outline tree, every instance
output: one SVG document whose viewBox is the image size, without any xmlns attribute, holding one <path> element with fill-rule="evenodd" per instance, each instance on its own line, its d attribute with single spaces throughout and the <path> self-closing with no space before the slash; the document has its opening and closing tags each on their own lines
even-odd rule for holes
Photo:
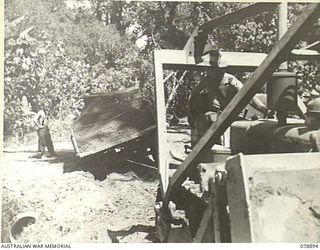
<svg viewBox="0 0 320 250">
<path fill-rule="evenodd" d="M 206 21 L 247 6 L 249 3 L 187 2 L 167 2 L 91 0 L 91 7 L 67 8 L 64 0 L 40 0 L 35 3 L 31 0 L 5 0 L 5 111 L 6 131 L 13 131 L 16 123 L 24 117 L 20 107 L 22 95 L 26 95 L 34 111 L 38 108 L 38 101 L 49 98 L 52 103 L 52 112 L 55 117 L 61 119 L 69 112 L 79 113 L 83 106 L 83 95 L 87 93 L 112 91 L 122 87 L 128 87 L 139 84 L 144 97 L 152 101 L 154 97 L 153 60 L 152 55 L 153 49 L 182 49 L 194 28 Z M 271 12 L 253 18 L 249 18 L 238 24 L 214 28 L 211 35 L 219 48 L 228 51 L 252 51 L 269 53 L 276 41 L 276 12 Z M 319 85 L 319 62 L 309 62 L 300 64 L 293 62 L 290 67 L 299 74 L 299 92 L 309 91 Z M 176 90 L 177 94 L 170 109 L 175 111 L 180 115 L 185 115 L 185 104 L 194 83 L 190 74 L 186 74 L 183 84 Z M 306 31 L 305 41 L 309 44 L 319 38 L 319 20 L 312 29 Z M 289 22 L 292 23 L 303 8 L 305 4 L 289 4 Z M 145 37 L 145 46 L 138 48 L 135 44 L 141 37 Z M 168 87 L 170 93 L 173 82 L 169 80 Z"/>
<path fill-rule="evenodd" d="M 133 33 L 135 39 L 143 34 L 148 36 L 148 42 L 141 54 L 148 54 L 155 48 L 182 49 L 188 37 L 196 26 L 201 24 L 209 20 L 247 6 L 249 3 L 208 3 L 194 2 L 190 3 L 180 2 L 133 2 L 123 6 L 122 12 L 123 23 L 135 22 L 136 29 Z M 214 28 L 211 35 L 219 48 L 226 51 L 234 51 L 257 52 L 269 53 L 277 41 L 277 14 L 276 10 L 269 13 L 246 19 L 239 23 L 231 26 Z M 290 69 L 298 74 L 298 87 L 300 95 L 305 91 L 309 91 L 316 88 L 320 89 L 319 82 L 319 62 L 309 62 L 301 64 L 301 62 L 290 62 Z M 185 85 L 180 88 L 176 97 L 175 104 L 178 111 L 180 106 L 185 106 L 185 101 L 189 95 L 191 82 L 186 77 Z M 320 19 L 319 21 L 305 31 L 304 41 L 308 44 L 319 40 L 320 34 Z M 293 3 L 288 6 L 289 15 L 288 20 L 289 26 L 294 22 L 305 6 L 305 4 L 299 4 Z M 304 43 L 300 42 L 296 48 L 302 48 Z"/>
<path fill-rule="evenodd" d="M 6 2 L 5 56 L 5 79 L 4 91 L 6 108 L 4 114 L 6 125 L 6 133 L 13 132 L 25 119 L 21 105 L 22 96 L 27 96 L 33 111 L 37 111 L 42 100 L 51 100 L 51 114 L 58 119 L 63 119 L 70 112 L 78 113 L 83 107 L 83 94 L 87 93 L 112 91 L 122 87 L 129 87 L 137 84 L 137 76 L 141 65 L 141 61 L 138 56 L 138 52 L 133 43 L 125 34 L 121 35 L 114 25 L 105 26 L 97 20 L 91 10 L 67 10 L 61 2 L 49 1 L 39 1 L 37 6 L 32 5 L 30 0 L 15 0 Z"/>
</svg>

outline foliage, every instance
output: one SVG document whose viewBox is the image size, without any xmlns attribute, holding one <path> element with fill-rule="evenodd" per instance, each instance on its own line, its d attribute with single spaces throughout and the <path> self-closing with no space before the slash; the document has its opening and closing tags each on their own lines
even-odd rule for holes
<svg viewBox="0 0 320 250">
<path fill-rule="evenodd" d="M 247 6 L 250 3 L 244 3 L 184 2 L 132 2 L 129 4 L 123 2 L 122 7 L 117 9 L 119 11 L 117 15 L 122 17 L 121 26 L 123 30 L 129 27 L 130 23 L 134 23 L 133 39 L 137 39 L 140 36 L 145 35 L 148 37 L 145 49 L 141 51 L 142 56 L 157 48 L 182 49 L 195 26 L 199 25 L 206 21 Z M 243 20 L 238 24 L 227 26 L 218 27 L 213 30 L 211 34 L 218 48 L 227 51 L 235 51 L 258 52 L 269 53 L 274 46 L 277 40 L 277 11 L 267 13 Z M 309 62 L 302 64 L 293 61 L 291 70 L 299 74 L 298 85 L 300 94 L 305 91 L 309 91 L 314 88 L 317 83 L 319 62 Z M 170 110 L 174 110 L 180 115 L 185 115 L 184 109 L 186 101 L 188 97 L 194 81 L 187 75 L 183 86 L 178 89 L 176 97 Z M 288 4 L 288 25 L 292 24 L 305 6 L 305 4 Z M 313 26 L 306 30 L 303 40 L 308 44 L 314 42 L 320 34 L 319 29 L 320 21 Z M 173 84 L 170 80 L 168 83 L 169 88 Z M 297 47 L 303 47 L 304 43 L 300 43 Z M 110 6 L 110 1 L 102 0 L 99 2 L 108 2 Z"/>
<path fill-rule="evenodd" d="M 70 113 L 78 115 L 83 107 L 83 95 L 96 92 L 106 92 L 139 84 L 145 98 L 154 101 L 153 56 L 153 49 L 182 49 L 189 36 L 195 27 L 209 20 L 249 5 L 249 3 L 187 2 L 122 1 L 90 0 L 90 7 L 67 8 L 64 0 L 40 0 L 36 2 L 29 0 L 5 0 L 5 83 L 4 87 L 5 107 L 4 115 L 6 133 L 13 133 L 27 122 L 26 115 L 21 107 L 22 96 L 26 96 L 34 112 L 38 110 L 39 102 L 50 99 L 51 114 L 58 119 L 64 119 Z M 215 28 L 211 35 L 219 48 L 228 51 L 251 51 L 268 53 L 277 42 L 276 26 L 277 16 L 274 11 L 254 18 L 249 18 L 238 24 Z M 319 87 L 319 62 L 292 63 L 290 67 L 299 74 L 299 93 Z M 179 115 L 185 115 L 185 104 L 194 83 L 192 73 L 187 73 L 184 78 L 184 84 L 177 89 L 177 94 L 168 111 L 174 111 Z M 310 45 L 320 34 L 320 21 L 306 31 L 304 39 Z M 289 4 L 289 23 L 291 24 L 302 10 L 305 4 Z M 168 84 L 169 95 L 174 82 L 170 80 Z M 135 46 L 143 39 L 143 46 Z M 181 76 L 183 72 L 178 72 L 177 76 Z M 74 0 L 75 4 L 82 0 Z"/>
<path fill-rule="evenodd" d="M 51 115 L 58 119 L 64 119 L 69 113 L 79 114 L 83 106 L 83 94 L 88 93 L 112 91 L 121 87 L 130 87 L 137 83 L 137 72 L 141 64 L 133 43 L 127 38 L 119 33 L 113 25 L 105 26 L 93 18 L 88 17 L 77 21 L 76 15 L 72 16 L 72 12 L 63 9 L 50 11 L 54 7 L 58 9 L 59 5 L 52 2 L 39 1 L 39 5 L 31 9 L 27 4 L 28 0 L 16 1 L 6 3 L 6 12 L 5 49 L 4 100 L 6 109 L 4 110 L 5 128 L 5 133 L 13 132 L 25 127 L 23 123 L 27 123 L 27 116 L 21 108 L 21 101 L 23 96 L 27 96 L 33 111 L 36 112 L 39 108 L 39 103 L 49 100 L 50 110 Z M 23 14 L 21 18 L 16 14 Z M 23 21 L 16 22 L 17 18 Z M 16 6 L 15 10 L 11 9 Z"/>
</svg>

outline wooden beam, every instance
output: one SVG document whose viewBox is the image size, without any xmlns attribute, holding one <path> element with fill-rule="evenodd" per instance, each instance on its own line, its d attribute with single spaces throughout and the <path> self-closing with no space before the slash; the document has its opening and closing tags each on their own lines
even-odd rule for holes
<svg viewBox="0 0 320 250">
<path fill-rule="evenodd" d="M 161 54 L 162 62 L 163 69 L 174 70 L 178 69 L 183 70 L 193 69 L 197 68 L 212 67 L 209 63 L 209 58 L 207 55 L 202 57 L 203 61 L 197 65 L 193 56 L 187 56 L 183 50 L 161 50 Z M 223 52 L 222 50 L 221 55 L 222 59 L 229 65 L 227 69 L 235 68 L 239 71 L 254 71 L 265 59 L 268 55 L 266 53 L 244 52 Z M 313 50 L 293 49 L 290 53 L 283 55 L 279 60 L 283 61 L 290 60 L 318 60 L 320 56 L 318 52 Z"/>
<path fill-rule="evenodd" d="M 183 49 L 185 51 L 186 55 L 186 56 L 190 56 L 194 57 L 194 48 L 195 36 L 199 35 L 198 34 L 198 31 L 199 27 L 197 26 L 192 33 L 188 40 Z"/>
<path fill-rule="evenodd" d="M 193 243 L 201 243 L 204 237 L 208 227 L 210 219 L 212 219 L 213 211 L 213 204 L 212 198 L 209 198 L 208 204 L 206 209 L 203 215 L 198 229 L 195 238 L 193 239 Z"/>
<path fill-rule="evenodd" d="M 158 168 L 154 167 L 153 166 L 138 162 L 128 159 L 126 161 L 130 163 L 132 163 L 136 165 L 149 168 L 154 170 L 158 170 Z"/>
<path fill-rule="evenodd" d="M 199 161 L 203 153 L 214 145 L 214 141 L 218 139 L 241 111 L 249 102 L 258 90 L 259 90 L 281 63 L 281 57 L 290 52 L 299 39 L 299 37 L 307 26 L 310 25 L 317 20 L 320 14 L 320 3 L 314 3 L 308 5 L 299 17 L 282 38 L 275 46 L 261 65 L 246 82 L 244 86 L 227 106 L 218 118 L 216 122 L 212 124 L 182 164 L 178 168 L 170 180 L 170 184 L 164 198 L 164 205 L 168 204 L 170 197 L 170 191 L 176 187 L 182 184 L 184 180 L 188 177 L 188 171 L 192 170 L 192 166 L 195 167 Z"/>
<path fill-rule="evenodd" d="M 313 50 L 320 51 L 320 41 L 317 41 L 313 43 L 303 48 L 303 49 L 308 50 Z"/>
<path fill-rule="evenodd" d="M 172 90 L 167 100 L 166 107 L 167 110 L 169 106 L 175 97 L 177 93 L 177 91 L 179 87 L 182 83 L 182 81 L 187 72 L 188 71 L 184 71 L 184 72 L 180 78 L 181 79 L 176 79 L 178 78 L 174 77 L 174 82 Z"/>
<path fill-rule="evenodd" d="M 193 56 L 187 56 L 183 50 L 161 50 L 160 55 L 164 69 L 174 69 L 179 66 L 186 68 L 190 66 L 195 67 L 212 67 L 209 63 L 209 57 L 210 56 L 206 55 L 202 57 L 203 62 L 196 64 L 195 60 Z M 268 55 L 264 53 L 244 52 L 221 52 L 222 61 L 223 59 L 230 67 L 245 68 L 255 68 L 259 66 Z"/>
<path fill-rule="evenodd" d="M 212 217 L 213 221 L 214 235 L 215 243 L 221 243 L 221 238 L 220 221 L 219 206 L 218 191 L 216 187 L 216 184 L 213 178 L 212 177 L 209 181 L 210 192 L 212 192 L 213 201 L 213 207 L 212 211 L 213 211 Z"/>
<path fill-rule="evenodd" d="M 171 72 L 163 81 L 163 83 L 166 83 L 175 73 L 176 72 Z"/>
<path fill-rule="evenodd" d="M 274 3 L 257 3 L 241 9 L 237 11 L 231 13 L 217 18 L 207 22 L 201 25 L 196 27 L 193 31 L 185 45 L 183 50 L 185 51 L 186 55 L 194 58 L 196 49 L 195 46 L 195 38 L 196 36 L 205 38 L 206 35 L 211 32 L 214 27 L 218 26 L 229 25 L 241 22 L 245 19 L 274 9 L 278 4 Z"/>
<path fill-rule="evenodd" d="M 241 243 L 245 243 L 252 242 L 252 229 L 250 225 L 250 220 L 249 216 L 248 208 L 246 207 L 250 200 L 249 195 L 247 182 L 244 178 L 242 168 L 240 167 L 243 162 L 243 156 L 240 152 L 240 154 L 233 157 L 226 163 L 228 168 L 229 178 L 227 178 L 227 188 L 229 208 L 233 210 L 231 210 L 230 220 L 232 224 L 231 233 L 232 238 L 232 242 Z M 228 166 L 239 166 L 237 167 L 230 167 Z"/>
<path fill-rule="evenodd" d="M 288 56 L 287 60 L 319 60 L 320 58 L 320 54 L 319 52 L 315 50 L 305 49 L 293 49 L 289 55 Z"/>
<path fill-rule="evenodd" d="M 229 25 L 241 22 L 242 21 L 247 18 L 255 16 L 264 12 L 266 12 L 270 11 L 274 9 L 278 6 L 278 3 L 257 3 L 241 9 L 237 11 L 231 13 L 217 18 L 209 21 L 200 26 L 199 30 L 199 34 L 208 34 L 215 27 L 220 26 Z"/>
<path fill-rule="evenodd" d="M 288 26 L 287 28 L 288 16 L 288 3 L 286 2 L 280 2 L 282 3 L 278 3 L 278 16 L 277 20 L 278 24 L 278 40 L 280 40 L 283 35 L 287 32 Z M 283 62 L 279 67 L 279 70 L 283 71 L 287 71 L 288 69 L 288 64 L 287 62 Z"/>
<path fill-rule="evenodd" d="M 161 189 L 163 193 L 166 191 L 168 184 L 168 169 L 167 165 L 168 153 L 167 141 L 166 132 L 166 117 L 165 100 L 165 96 L 163 82 L 163 67 L 162 62 L 164 61 L 163 54 L 160 50 L 154 50 L 154 65 L 155 83 L 156 105 L 157 126 L 158 130 L 157 129 L 158 153 L 158 161 L 159 171 L 161 182 L 162 187 Z"/>
</svg>

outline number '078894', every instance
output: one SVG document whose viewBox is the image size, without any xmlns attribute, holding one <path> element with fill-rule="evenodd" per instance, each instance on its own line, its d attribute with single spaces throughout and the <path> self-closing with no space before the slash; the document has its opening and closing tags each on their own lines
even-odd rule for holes
<svg viewBox="0 0 320 250">
<path fill-rule="evenodd" d="M 311 248 L 312 249 L 317 248 L 318 250 L 318 244 L 316 243 L 303 243 L 305 244 L 300 244 L 300 248 L 306 248 L 310 249 Z"/>
</svg>

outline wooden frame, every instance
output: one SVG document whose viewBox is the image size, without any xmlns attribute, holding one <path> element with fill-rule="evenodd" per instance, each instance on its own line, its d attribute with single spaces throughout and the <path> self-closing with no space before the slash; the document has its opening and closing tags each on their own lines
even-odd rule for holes
<svg viewBox="0 0 320 250">
<path fill-rule="evenodd" d="M 165 192 L 169 183 L 168 176 L 169 172 L 168 169 L 167 156 L 168 158 L 166 135 L 166 115 L 164 91 L 164 84 L 172 75 L 171 73 L 163 80 L 163 69 L 172 70 L 177 70 L 181 69 L 184 70 L 208 67 L 210 66 L 208 57 L 203 57 L 203 62 L 196 64 L 194 57 L 187 54 L 185 50 L 154 50 L 155 79 L 156 83 L 155 86 L 156 91 L 158 139 L 158 155 L 159 171 L 161 178 L 162 191 Z M 235 69 L 238 71 L 252 71 L 259 67 L 266 58 L 268 54 L 262 53 L 234 52 L 221 52 L 223 60 L 227 62 L 229 70 L 232 71 Z M 279 62 L 283 61 L 287 58 L 294 60 L 315 60 L 320 58 L 320 53 L 310 53 L 310 50 L 301 50 L 293 49 L 291 52 L 279 59 Z"/>
<path fill-rule="evenodd" d="M 196 64 L 194 49 L 195 36 L 198 36 L 199 30 L 203 36 L 213 25 L 226 24 L 220 20 L 229 19 L 225 17 L 235 16 L 234 22 L 242 20 L 247 17 L 246 12 L 241 10 L 234 14 L 232 13 L 209 22 L 205 27 L 196 28 L 183 50 L 158 50 L 154 52 L 156 87 L 157 117 L 158 133 L 159 172 L 161 179 L 160 183 L 161 187 L 163 201 L 162 210 L 167 211 L 170 199 L 171 191 L 180 186 L 188 176 L 189 171 L 200 162 L 202 153 L 212 147 L 216 139 L 220 137 L 238 114 L 249 102 L 258 90 L 278 67 L 283 62 L 287 60 L 310 60 L 319 59 L 320 54 L 316 51 L 311 51 L 312 48 L 307 47 L 301 50 L 293 50 L 294 46 L 303 32 L 304 28 L 311 24 L 319 18 L 320 14 L 320 3 L 308 5 L 298 19 L 283 36 L 273 49 L 269 54 L 225 52 L 222 52 L 222 59 L 228 63 L 230 69 L 234 68 L 248 71 L 256 68 L 255 72 L 247 81 L 239 93 L 238 93 L 221 114 L 218 119 L 208 130 L 202 137 L 188 156 L 181 164 L 169 180 L 167 160 L 168 153 L 166 135 L 166 115 L 164 95 L 163 76 L 163 69 L 195 69 L 201 67 L 209 67 L 208 58 L 202 57 L 200 63 Z M 202 219 L 194 241 L 201 242 L 207 228 L 209 219 L 213 217 L 217 217 L 214 205 L 211 200 Z M 248 7 L 250 15 L 258 14 L 259 10 L 258 6 L 262 5 L 266 10 L 276 7 L 271 5 L 261 3 L 253 5 L 255 7 Z M 215 240 L 220 241 L 218 224 L 214 223 L 215 231 Z M 253 55 L 256 60 L 251 60 Z M 165 212 L 162 216 L 166 217 Z"/>
<path fill-rule="evenodd" d="M 257 68 L 253 75 L 249 78 L 241 91 L 234 97 L 233 102 L 229 104 L 216 122 L 209 129 L 204 135 L 186 159 L 179 167 L 172 177 L 169 184 L 168 167 L 167 160 L 168 154 L 166 134 L 166 116 L 163 80 L 163 69 L 194 69 L 198 67 L 209 67 L 209 58 L 203 57 L 201 63 L 195 64 L 195 58 L 187 51 L 191 45 L 190 38 L 184 50 L 154 50 L 154 56 L 157 112 L 159 171 L 161 179 L 162 194 L 165 194 L 164 204 L 168 203 L 170 194 L 170 190 L 179 185 L 185 180 L 187 171 L 197 159 L 202 152 L 208 148 L 213 146 L 213 141 L 222 134 L 231 123 L 233 119 L 249 101 L 272 73 L 286 58 L 295 59 L 315 59 L 319 58 L 319 54 L 314 54 L 310 55 L 309 51 L 299 53 L 295 50 L 291 51 L 298 40 L 298 37 L 303 31 L 306 26 L 314 22 L 320 16 L 319 4 L 309 4 L 296 22 L 291 27 L 268 55 L 260 53 L 222 52 L 222 59 L 226 61 L 231 69 L 234 68 L 246 70 Z M 216 21 L 210 23 L 210 27 L 214 24 L 220 22 Z M 252 13 L 256 15 L 256 7 Z M 275 6 L 268 5 L 267 9 Z M 239 16 L 243 17 L 243 12 Z"/>
<path fill-rule="evenodd" d="M 185 70 L 199 68 L 210 67 L 209 61 L 209 57 L 207 56 L 202 57 L 203 62 L 196 64 L 193 56 L 188 56 L 184 50 L 154 50 L 154 63 L 155 85 L 156 101 L 157 113 L 156 111 L 158 134 L 157 132 L 158 146 L 158 159 L 159 171 L 161 182 L 161 189 L 164 195 L 166 191 L 169 183 L 169 172 L 167 159 L 168 157 L 168 153 L 166 131 L 166 118 L 165 99 L 164 84 L 168 78 L 163 79 L 163 69 L 176 70 L 182 69 Z M 263 53 L 230 52 L 222 52 L 222 57 L 228 64 L 230 70 L 234 69 L 246 71 L 251 71 L 258 67 L 263 61 L 267 55 Z"/>
<path fill-rule="evenodd" d="M 214 145 L 214 141 L 221 136 L 224 131 L 232 122 L 238 114 L 252 98 L 256 92 L 265 82 L 268 78 L 279 66 L 283 58 L 287 56 L 293 48 L 299 39 L 299 37 L 307 26 L 310 25 L 316 21 L 320 15 L 320 6 L 319 2 L 314 4 L 309 4 L 302 13 L 294 24 L 290 28 L 282 38 L 276 45 L 262 63 L 244 85 L 244 86 L 234 98 L 232 102 L 228 104 L 217 120 L 208 130 L 203 136 L 185 160 L 179 167 L 170 180 L 170 184 L 164 198 L 164 205 L 168 204 L 170 197 L 170 191 L 183 183 L 187 176 L 187 172 L 199 161 L 199 156 L 206 150 Z"/>
</svg>

